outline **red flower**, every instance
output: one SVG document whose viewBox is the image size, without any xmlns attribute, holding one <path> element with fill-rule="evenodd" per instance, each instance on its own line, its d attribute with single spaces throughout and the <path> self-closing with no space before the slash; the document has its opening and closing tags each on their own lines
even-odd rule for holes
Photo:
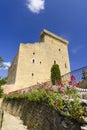
<svg viewBox="0 0 87 130">
<path fill-rule="evenodd" d="M 77 84 L 76 82 L 76 87 L 79 87 L 80 86 L 80 82 L 78 82 Z"/>
<path fill-rule="evenodd" d="M 73 85 L 72 81 L 69 81 L 68 85 L 69 83 L 69 85 Z"/>
<path fill-rule="evenodd" d="M 59 87 L 58 90 L 59 93 L 61 91 L 61 87 Z"/>
<path fill-rule="evenodd" d="M 55 107 L 59 104 L 58 103 L 57 101 L 54 101 L 54 105 Z"/>
<path fill-rule="evenodd" d="M 48 95 L 49 91 L 48 88 L 47 90 L 46 88 L 45 90 Z"/>
<path fill-rule="evenodd" d="M 59 84 L 60 84 L 60 80 L 56 80 L 56 83 Z"/>
<path fill-rule="evenodd" d="M 58 89 L 58 92 L 60 92 L 64 90 L 64 86 L 60 86 Z"/>
<path fill-rule="evenodd" d="M 44 82 L 43 85 L 46 86 L 47 86 L 47 82 Z"/>
<path fill-rule="evenodd" d="M 71 75 L 71 81 L 75 81 L 76 79 L 74 75 Z"/>
</svg>

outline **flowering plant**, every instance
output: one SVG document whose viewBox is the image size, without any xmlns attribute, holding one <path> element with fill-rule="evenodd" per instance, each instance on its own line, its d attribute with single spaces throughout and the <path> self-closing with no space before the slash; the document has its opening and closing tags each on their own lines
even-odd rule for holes
<svg viewBox="0 0 87 130">
<path fill-rule="evenodd" d="M 82 118 L 84 114 L 84 110 L 82 105 L 80 104 L 77 91 L 75 88 L 77 86 L 78 88 L 79 84 L 79 83 L 76 84 L 74 76 L 71 77 L 71 82 L 67 83 L 69 84 L 65 84 L 61 83 L 58 79 L 56 82 L 57 84 L 54 86 L 58 89 L 54 89 L 54 88 L 51 84 L 46 82 L 41 84 L 38 83 L 35 87 L 34 85 L 34 90 L 32 89 L 33 90 L 28 92 L 30 93 L 21 93 L 15 94 L 15 93 L 11 95 L 6 96 L 5 99 L 11 99 L 9 100 L 17 99 L 15 100 L 21 99 L 28 100 L 30 102 L 40 103 L 43 102 L 49 104 L 50 107 L 52 107 L 57 110 L 64 115 L 69 116 L 70 118 L 78 120 Z M 71 103 L 71 99 L 73 99 L 72 101 Z"/>
</svg>

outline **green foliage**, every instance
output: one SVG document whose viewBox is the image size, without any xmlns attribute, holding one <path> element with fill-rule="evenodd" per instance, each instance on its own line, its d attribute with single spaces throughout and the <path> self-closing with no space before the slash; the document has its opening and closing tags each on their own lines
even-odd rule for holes
<svg viewBox="0 0 87 130">
<path fill-rule="evenodd" d="M 39 102 L 43 101 L 48 102 L 49 99 L 47 94 L 46 94 L 45 90 L 42 89 L 42 91 L 40 90 L 35 92 L 34 90 L 32 93 L 30 93 L 25 95 L 25 98 L 29 101 L 36 102 L 40 103 Z"/>
<path fill-rule="evenodd" d="M 4 97 L 5 100 L 12 99 L 23 99 L 28 100 L 28 101 L 37 103 L 44 102 L 48 104 L 52 107 L 53 107 L 57 110 L 59 110 L 63 109 L 63 100 L 60 94 L 58 93 L 54 93 L 51 91 L 50 90 L 48 94 L 43 88 L 42 90 L 34 91 L 30 93 L 24 95 L 20 94 L 15 94 L 9 95 Z M 55 101 L 59 103 L 56 105 L 55 104 L 54 105 Z"/>
<path fill-rule="evenodd" d="M 58 80 L 61 82 L 61 75 L 60 71 L 59 66 L 58 64 L 54 64 L 51 69 L 51 80 L 53 85 L 55 85 L 55 81 Z"/>
<path fill-rule="evenodd" d="M 54 107 L 55 109 L 60 111 L 63 110 L 64 106 L 64 101 L 61 95 L 59 94 L 61 93 L 51 93 L 50 96 L 50 100 L 49 105 Z"/>
<path fill-rule="evenodd" d="M 4 62 L 3 61 L 2 57 L 0 55 L 0 63 Z"/>
<path fill-rule="evenodd" d="M 3 95 L 3 90 L 0 86 L 0 99 Z"/>
<path fill-rule="evenodd" d="M 0 79 L 0 86 L 4 85 L 5 83 L 6 85 L 7 80 L 7 76 L 6 78 Z"/>
<path fill-rule="evenodd" d="M 1 56 L 0 58 L 0 68 L 4 67 L 3 66 L 3 60 Z"/>
<path fill-rule="evenodd" d="M 12 94 L 4 97 L 4 100 L 15 100 L 13 99 L 17 100 L 24 99 L 26 102 L 26 100 L 30 102 L 36 103 L 40 103 L 42 102 L 46 103 L 51 107 L 52 107 L 56 110 L 57 110 L 62 114 L 65 116 L 67 116 L 78 121 L 83 118 L 84 114 L 85 113 L 84 108 L 80 103 L 77 92 L 74 88 L 69 88 L 69 85 L 66 90 L 65 89 L 64 93 L 55 92 L 51 90 L 46 88 L 47 89 L 41 88 L 43 89 L 38 89 L 35 91 L 29 92 L 31 93 L 23 94 Z M 71 101 L 70 96 L 71 94 L 71 98 L 73 98 Z M 66 94 L 67 96 L 69 98 L 66 98 Z"/>
<path fill-rule="evenodd" d="M 78 94 L 76 89 L 74 87 L 66 86 L 66 89 L 64 90 L 64 94 L 68 96 L 68 99 L 73 98 L 78 98 L 79 96 L 79 94 Z"/>
<path fill-rule="evenodd" d="M 66 103 L 69 105 L 67 105 L 69 112 L 70 117 L 74 119 L 79 121 L 80 120 L 83 118 L 84 112 L 84 108 L 81 104 L 78 99 L 74 98 L 75 99 L 71 102 Z"/>
<path fill-rule="evenodd" d="M 22 95 L 23 94 L 17 94 L 19 93 L 9 95 L 4 97 L 4 99 L 25 99 L 29 101 L 34 102 L 47 101 L 48 100 L 47 95 L 45 91 L 46 90 L 41 90 L 43 91 L 34 91 L 30 93 Z"/>
</svg>

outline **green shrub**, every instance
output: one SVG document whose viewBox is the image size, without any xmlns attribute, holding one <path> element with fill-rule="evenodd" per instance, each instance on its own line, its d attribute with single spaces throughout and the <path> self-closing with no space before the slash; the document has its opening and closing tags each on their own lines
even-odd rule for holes
<svg viewBox="0 0 87 130">
<path fill-rule="evenodd" d="M 3 60 L 1 56 L 0 57 L 0 68 L 4 67 L 3 66 Z"/>
<path fill-rule="evenodd" d="M 76 88 L 68 86 L 67 85 L 65 91 L 64 89 L 64 94 L 68 96 L 68 99 L 73 98 L 78 98 L 79 96 L 78 92 L 77 92 Z"/>
<path fill-rule="evenodd" d="M 84 113 L 84 108 L 81 104 L 78 99 L 74 98 L 75 99 L 71 102 L 68 102 L 67 105 L 69 112 L 70 117 L 78 121 L 80 121 L 82 119 L 85 112 Z"/>
<path fill-rule="evenodd" d="M 23 94 L 14 94 L 6 96 L 4 98 L 5 102 L 6 100 L 8 101 L 12 100 L 16 99 L 14 100 L 19 100 L 23 99 L 23 100 L 35 103 L 39 103 L 43 102 L 48 104 L 48 105 L 52 107 L 63 115 L 66 116 L 67 116 L 78 121 L 83 118 L 84 114 L 85 113 L 84 108 L 81 104 L 78 97 L 77 92 L 74 88 L 67 87 L 64 93 L 55 92 L 49 89 L 41 88 L 43 89 L 38 89 L 35 91 L 29 92 L 31 93 Z M 70 97 L 70 95 L 73 99 L 71 101 Z M 66 94 L 68 98 L 65 98 Z"/>
<path fill-rule="evenodd" d="M 5 78 L 0 79 L 0 86 L 1 86 L 7 83 L 7 77 Z"/>
<path fill-rule="evenodd" d="M 0 99 L 3 95 L 3 90 L 0 86 Z"/>
<path fill-rule="evenodd" d="M 61 75 L 60 71 L 59 66 L 58 64 L 54 64 L 51 69 L 51 81 L 54 86 L 56 82 L 54 81 L 59 80 L 61 84 Z"/>
</svg>

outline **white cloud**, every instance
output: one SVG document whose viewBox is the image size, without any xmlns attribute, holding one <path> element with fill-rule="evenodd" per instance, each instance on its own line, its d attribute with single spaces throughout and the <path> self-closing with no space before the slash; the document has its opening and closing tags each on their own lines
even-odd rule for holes
<svg viewBox="0 0 87 130">
<path fill-rule="evenodd" d="M 40 13 L 40 11 L 45 9 L 44 5 L 45 7 L 45 0 L 27 0 L 27 6 L 30 11 L 34 13 L 38 13 L 36 14 Z"/>
<path fill-rule="evenodd" d="M 1 69 L 7 70 L 11 65 L 11 62 L 3 62 L 3 64 L 5 67 Z"/>
</svg>

